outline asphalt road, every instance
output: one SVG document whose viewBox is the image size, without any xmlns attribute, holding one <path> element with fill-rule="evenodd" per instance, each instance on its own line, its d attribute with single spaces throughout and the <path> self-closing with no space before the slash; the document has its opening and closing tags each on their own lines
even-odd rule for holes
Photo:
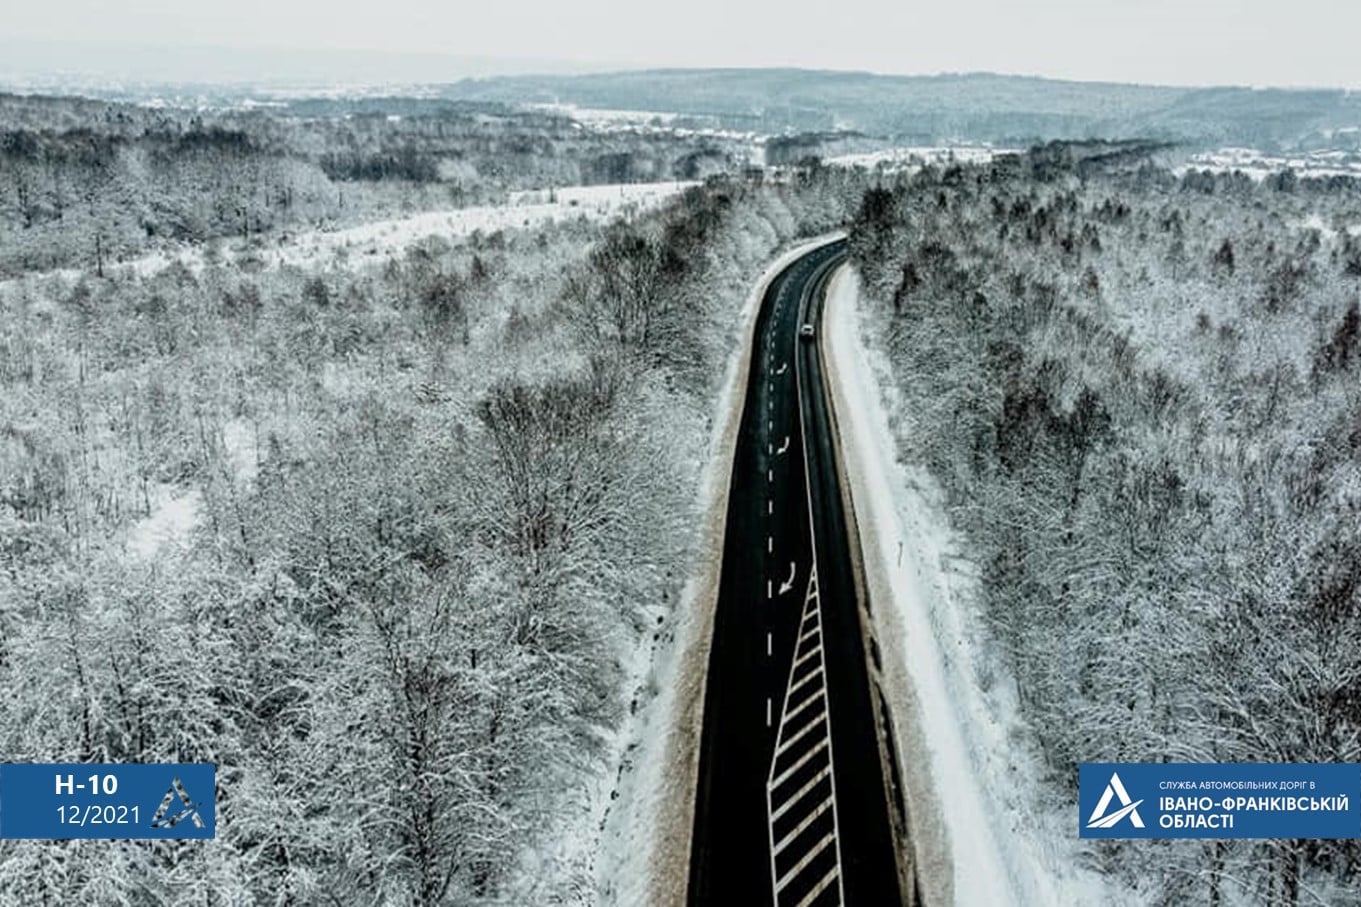
<svg viewBox="0 0 1361 907">
<path fill-rule="evenodd" d="M 844 241 L 820 247 L 800 257 L 771 282 L 757 318 L 754 353 L 733 467 L 718 599 L 706 692 L 688 898 L 693 905 L 890 905 L 904 902 L 880 739 L 836 465 L 837 439 L 823 384 L 818 337 L 800 337 L 801 326 L 819 321 L 825 280 L 846 255 Z"/>
</svg>

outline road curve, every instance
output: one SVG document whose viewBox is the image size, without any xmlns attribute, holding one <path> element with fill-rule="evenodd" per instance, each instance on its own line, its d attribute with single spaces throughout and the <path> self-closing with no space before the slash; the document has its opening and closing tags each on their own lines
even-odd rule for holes
<svg viewBox="0 0 1361 907">
<path fill-rule="evenodd" d="M 819 320 L 828 275 L 847 257 L 842 239 L 815 248 L 794 261 L 770 283 L 758 314 L 751 367 L 733 464 L 717 608 L 707 677 L 688 893 L 690 905 L 730 904 L 796 907 L 905 904 L 916 887 L 907 883 L 891 805 L 894 780 L 866 657 L 866 645 L 837 466 L 837 438 L 823 378 L 818 336 L 801 336 Z"/>
</svg>

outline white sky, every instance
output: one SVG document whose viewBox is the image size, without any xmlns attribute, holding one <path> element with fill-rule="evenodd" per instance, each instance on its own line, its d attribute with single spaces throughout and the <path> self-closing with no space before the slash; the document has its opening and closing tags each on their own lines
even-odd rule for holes
<svg viewBox="0 0 1361 907">
<path fill-rule="evenodd" d="M 120 45 L 155 45 L 316 50 L 343 49 L 579 62 L 602 68 L 645 66 L 793 66 L 901 73 L 992 71 L 1077 79 L 1187 84 L 1314 85 L 1361 88 L 1361 3 L 1351 0 L 963 0 L 675 0 L 664 5 L 637 0 L 181 0 L 15 0 L 0 18 L 0 38 Z"/>
</svg>

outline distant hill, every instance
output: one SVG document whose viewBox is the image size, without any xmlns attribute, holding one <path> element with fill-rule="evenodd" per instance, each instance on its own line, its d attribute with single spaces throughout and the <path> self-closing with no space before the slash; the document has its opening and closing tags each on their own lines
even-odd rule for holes
<svg viewBox="0 0 1361 907">
<path fill-rule="evenodd" d="M 852 129 L 902 142 L 979 141 L 1022 145 L 1055 138 L 1147 138 L 1201 144 L 1243 144 L 1265 149 L 1314 147 L 1339 141 L 1338 131 L 1361 125 L 1361 96 L 1339 90 L 1186 88 L 1079 82 L 987 74 L 900 76 L 789 69 L 708 69 L 639 71 L 567 76 L 516 76 L 469 79 L 435 90 L 448 99 L 533 103 L 562 103 L 591 108 L 642 110 L 705 117 L 724 127 L 766 132 Z M 1356 144 L 1356 133 L 1343 132 L 1340 138 Z"/>
<path fill-rule="evenodd" d="M 135 103 L 158 102 L 180 107 L 237 108 L 263 104 L 293 115 L 320 116 L 354 113 L 430 114 L 453 107 L 460 112 L 536 104 L 565 104 L 585 108 L 663 113 L 671 125 L 719 128 L 769 135 L 851 132 L 874 142 L 897 144 L 984 143 L 1021 147 L 1058 139 L 1143 139 L 1202 147 L 1241 146 L 1276 152 L 1333 148 L 1361 152 L 1361 93 L 1333 90 L 1174 87 L 1071 81 L 981 73 L 914 76 L 794 69 L 666 69 L 584 74 L 483 75 L 460 80 L 375 81 L 377 72 L 469 72 L 449 61 L 408 61 L 406 69 L 388 67 L 382 58 L 354 68 L 346 82 L 287 82 L 280 67 L 257 66 L 252 71 L 271 75 L 214 82 L 93 81 L 70 78 L 33 82 L 7 81 L 0 61 L 0 84 L 24 92 L 71 94 Z M 306 61 L 320 73 L 325 67 L 309 57 Z"/>
</svg>

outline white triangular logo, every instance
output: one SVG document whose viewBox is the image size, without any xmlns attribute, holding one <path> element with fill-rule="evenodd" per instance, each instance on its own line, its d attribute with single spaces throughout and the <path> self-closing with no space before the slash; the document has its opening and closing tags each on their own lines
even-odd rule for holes
<svg viewBox="0 0 1361 907">
<path fill-rule="evenodd" d="M 1144 801 L 1132 801 L 1116 772 L 1112 776 L 1089 821 L 1088 828 L 1111 828 L 1127 815 L 1135 828 L 1144 828 L 1145 826 L 1136 808 Z M 1120 800 L 1121 808 L 1106 814 L 1113 798 Z"/>
<path fill-rule="evenodd" d="M 152 820 L 151 828 L 172 828 L 182 821 L 188 819 L 199 829 L 206 827 L 198 812 L 199 805 L 193 802 L 179 778 L 175 776 Z M 171 815 L 170 808 L 177 796 L 184 808 Z"/>
</svg>

